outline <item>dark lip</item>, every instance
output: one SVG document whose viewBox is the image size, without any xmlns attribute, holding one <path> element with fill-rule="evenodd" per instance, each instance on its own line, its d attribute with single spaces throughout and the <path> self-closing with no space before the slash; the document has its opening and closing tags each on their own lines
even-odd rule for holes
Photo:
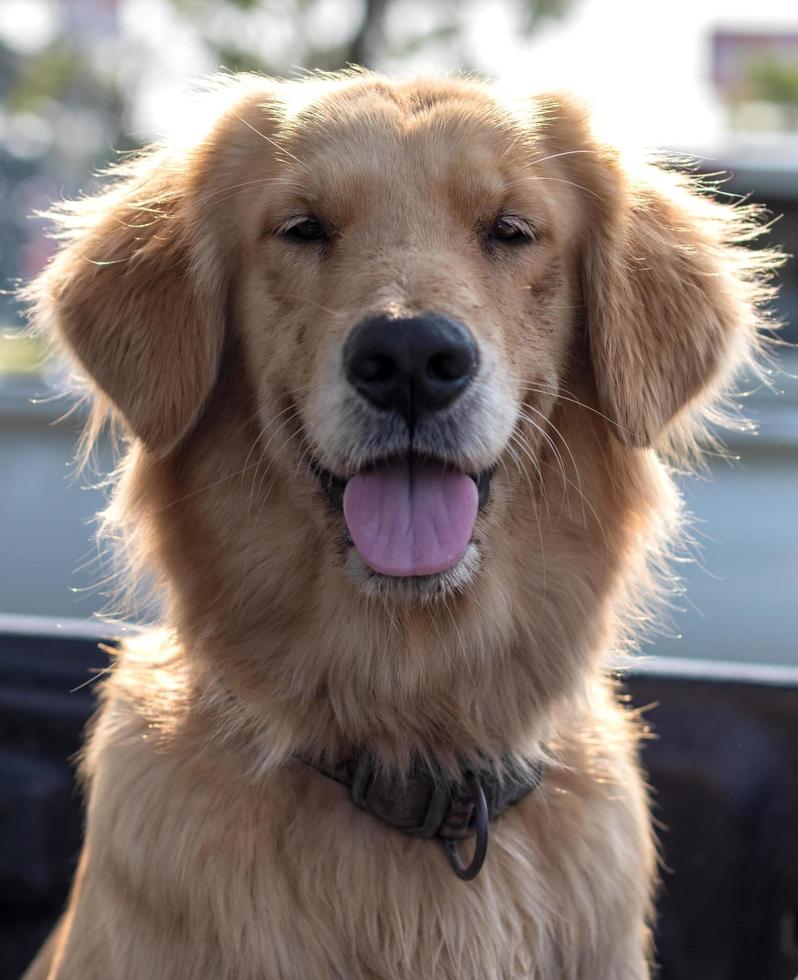
<svg viewBox="0 0 798 980">
<path fill-rule="evenodd" d="M 347 480 L 338 477 L 320 465 L 315 459 L 310 458 L 310 467 L 333 510 L 339 513 L 343 513 L 343 499 Z M 488 504 L 492 479 L 498 466 L 494 465 L 478 473 L 470 473 L 466 474 L 476 483 L 478 494 L 478 508 L 481 513 Z M 433 461 L 448 466 L 447 461 L 431 456 L 412 453 L 408 457 L 392 455 L 372 461 L 360 471 L 365 472 L 394 463 L 401 459 Z"/>
</svg>

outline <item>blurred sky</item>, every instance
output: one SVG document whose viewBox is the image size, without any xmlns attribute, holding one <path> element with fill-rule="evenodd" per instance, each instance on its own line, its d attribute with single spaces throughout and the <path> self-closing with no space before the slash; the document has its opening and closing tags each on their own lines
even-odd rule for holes
<svg viewBox="0 0 798 980">
<path fill-rule="evenodd" d="M 613 138 L 630 131 L 638 142 L 711 154 L 734 149 L 725 111 L 712 87 L 710 34 L 716 29 L 798 32 L 798 0 L 672 0 L 666 3 L 641 0 L 576 0 L 564 19 L 543 23 L 530 39 L 519 38 L 517 6 L 504 0 L 465 0 L 459 5 L 468 26 L 464 45 L 472 63 L 509 84 L 534 90 L 566 86 L 590 101 L 601 125 Z M 181 93 L 187 81 L 214 69 L 197 36 L 169 3 L 159 0 L 119 0 L 117 25 L 140 54 L 133 124 L 142 137 L 173 126 L 186 107 Z M 104 27 L 96 12 L 104 5 L 96 0 L 72 0 L 62 5 L 50 0 L 0 0 L 0 36 L 12 41 L 14 47 L 36 49 L 61 17 L 80 17 L 81 6 L 91 11 L 91 23 L 81 26 L 101 37 Z M 310 29 L 329 40 L 350 35 L 360 16 L 361 0 L 322 0 Z M 439 10 L 427 0 L 397 0 L 388 15 L 388 33 L 396 38 L 434 23 Z M 248 43 L 278 52 L 290 33 L 277 4 L 247 22 Z M 433 44 L 383 68 L 401 74 L 418 70 L 448 68 L 451 54 Z M 767 145 L 763 151 L 798 160 L 798 146 L 793 142 L 777 150 Z M 106 0 L 108 10 L 118 6 L 114 0 Z"/>
<path fill-rule="evenodd" d="M 473 62 L 492 75 L 514 86 L 537 90 L 562 86 L 578 92 L 592 104 L 600 126 L 622 139 L 630 132 L 641 144 L 674 147 L 709 154 L 731 150 L 725 110 L 712 87 L 710 36 L 715 29 L 798 31 L 798 0 L 672 0 L 666 3 L 643 0 L 576 0 L 565 19 L 544 23 L 529 40 L 519 37 L 517 11 L 504 0 L 478 0 L 461 5 L 468 9 L 466 46 Z M 127 0 L 124 6 L 125 28 L 145 42 L 153 57 L 153 70 L 142 89 L 137 123 L 146 131 L 172 126 L 184 107 L 180 95 L 186 79 L 209 70 L 198 43 L 161 0 Z M 346 32 L 359 16 L 358 0 L 332 0 L 322 6 L 318 30 L 328 36 Z M 430 15 L 430 0 L 404 0 L 394 6 L 387 29 L 400 37 L 411 23 L 415 29 Z M 382 67 L 398 74 L 448 67 L 444 53 L 433 46 Z M 798 146 L 791 144 L 780 152 L 798 162 Z M 273 21 L 263 25 L 264 31 L 280 30 Z M 763 148 L 772 156 L 774 147 Z"/>
<path fill-rule="evenodd" d="M 710 36 L 715 29 L 798 31 L 798 0 L 671 0 L 667 4 L 642 0 L 583 0 L 565 20 L 545 26 L 526 46 L 513 41 L 506 5 L 493 1 L 482 4 L 474 30 L 497 74 L 517 84 L 529 83 L 533 88 L 551 85 L 573 88 L 594 104 L 594 111 L 611 130 L 633 130 L 642 143 L 692 149 L 697 152 L 722 150 L 727 139 L 725 113 L 712 86 Z"/>
</svg>

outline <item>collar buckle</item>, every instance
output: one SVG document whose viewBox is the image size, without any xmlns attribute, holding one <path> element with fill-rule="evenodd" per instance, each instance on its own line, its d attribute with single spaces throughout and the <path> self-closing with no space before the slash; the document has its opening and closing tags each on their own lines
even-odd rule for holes
<svg viewBox="0 0 798 980">
<path fill-rule="evenodd" d="M 348 787 L 352 801 L 359 808 L 403 833 L 426 839 L 439 838 L 450 865 L 459 878 L 469 881 L 477 875 L 485 860 L 490 822 L 537 788 L 543 775 L 543 764 L 530 762 L 522 764 L 508 757 L 501 771 L 486 770 L 481 772 L 465 769 L 459 782 L 445 780 L 440 772 L 427 768 L 418 760 L 405 774 L 376 769 L 372 755 L 365 749 L 344 759 L 332 768 L 325 768 L 301 756 L 301 760 L 327 777 Z M 458 849 L 458 840 L 475 836 L 473 853 L 468 865 L 463 865 Z"/>
<path fill-rule="evenodd" d="M 351 797 L 355 805 L 402 831 L 417 837 L 432 838 L 437 836 L 448 815 L 451 801 L 451 787 L 445 780 L 437 779 L 430 773 L 413 766 L 405 776 L 393 775 L 375 771 L 373 760 L 367 752 L 362 752 L 354 769 L 351 787 Z"/>
</svg>

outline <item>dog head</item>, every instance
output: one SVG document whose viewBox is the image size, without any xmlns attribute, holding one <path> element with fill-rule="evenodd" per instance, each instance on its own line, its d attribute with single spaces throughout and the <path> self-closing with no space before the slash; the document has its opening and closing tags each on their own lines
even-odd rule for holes
<svg viewBox="0 0 798 980">
<path fill-rule="evenodd" d="M 417 600 L 461 591 L 476 578 L 502 535 L 535 542 L 531 517 L 513 527 L 513 499 L 542 497 L 546 483 L 575 484 L 581 464 L 601 471 L 605 429 L 626 453 L 639 453 L 661 441 L 744 356 L 757 327 L 751 259 L 732 242 L 739 230 L 729 210 L 691 192 L 679 179 L 653 167 L 631 174 L 615 151 L 594 140 L 580 108 L 560 96 L 505 105 L 485 87 L 465 80 L 393 83 L 369 74 L 281 84 L 249 77 L 220 87 L 222 106 L 207 133 L 183 146 L 163 146 L 122 167 L 112 188 L 60 215 L 68 242 L 36 285 L 37 306 L 150 461 L 185 458 L 221 412 L 240 400 L 237 431 L 251 432 L 247 452 L 232 452 L 221 478 L 263 464 L 250 496 L 268 497 L 316 530 L 313 560 L 362 591 Z M 254 535 L 261 506 L 237 517 Z M 582 448 L 577 462 L 562 434 L 567 428 Z"/>
</svg>

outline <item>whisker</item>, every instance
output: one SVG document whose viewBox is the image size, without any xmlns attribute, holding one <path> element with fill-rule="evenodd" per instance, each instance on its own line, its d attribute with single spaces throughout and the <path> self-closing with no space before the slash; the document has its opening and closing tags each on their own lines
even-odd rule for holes
<svg viewBox="0 0 798 980">
<path fill-rule="evenodd" d="M 197 203 L 204 203 L 220 195 L 243 188 L 249 188 L 255 185 L 262 185 L 279 181 L 283 178 L 275 177 L 266 177 L 263 176 L 251 179 L 237 184 L 229 185 L 223 188 L 208 193 L 197 198 Z"/>
<path fill-rule="evenodd" d="M 594 155 L 598 152 L 594 149 L 583 148 L 558 152 L 535 160 L 530 162 L 527 166 L 533 166 L 547 162 L 551 160 L 571 155 L 584 154 L 590 154 Z"/>
<path fill-rule="evenodd" d="M 541 175 L 518 178 L 510 183 L 513 185 L 523 182 L 534 181 L 550 181 L 566 183 L 583 191 L 603 202 L 604 198 L 589 188 L 570 180 L 548 176 Z"/>
<path fill-rule="evenodd" d="M 278 474 L 278 470 L 274 470 L 270 481 L 264 488 L 263 483 L 268 472 L 275 460 L 273 459 L 264 473 L 258 493 L 262 498 L 261 506 L 256 519 L 257 524 L 266 505 L 273 486 Z M 286 437 L 280 449 L 284 450 L 295 439 L 307 438 L 306 427 L 300 422 L 297 429 Z M 301 444 L 296 444 L 295 450 L 294 481 L 298 480 L 301 469 L 307 458 L 301 453 Z"/>
<path fill-rule="evenodd" d="M 251 456 L 255 449 L 258 445 L 265 431 L 265 427 L 261 427 L 254 440 L 245 460 L 245 469 Z M 295 407 L 292 403 L 271 419 L 268 424 L 271 424 Z M 259 410 L 256 410 L 248 421 L 252 421 L 259 414 Z M 243 492 L 243 469 L 242 471 L 241 489 Z M 251 507 L 251 495 L 250 502 L 249 507 Z M 256 462 L 256 472 L 258 464 Z M 263 449 L 267 448 L 269 443 Z M 253 479 L 253 487 L 255 481 Z"/>
<path fill-rule="evenodd" d="M 564 436 L 552 420 L 548 418 L 535 407 L 529 405 L 528 408 L 540 416 L 553 430 L 562 443 L 569 456 L 574 469 L 578 487 L 578 491 L 583 502 L 583 522 L 585 518 L 584 511 L 584 504 L 585 498 L 582 485 L 581 476 L 576 461 L 568 443 Z"/>
<path fill-rule="evenodd" d="M 518 467 L 523 473 L 527 481 L 530 493 L 530 498 L 534 500 L 536 496 L 533 484 L 527 469 L 523 464 L 514 447 L 515 441 L 520 439 L 520 434 L 515 430 L 511 435 L 511 440 L 507 447 L 514 459 Z M 530 454 L 527 447 L 520 443 L 519 446 L 529 458 L 530 462 L 534 467 L 538 477 L 539 485 L 542 480 L 542 472 L 538 461 L 534 454 Z"/>
<path fill-rule="evenodd" d="M 264 482 L 276 459 L 276 453 L 268 463 L 263 473 L 259 478 L 257 468 L 253 479 L 248 508 L 248 514 L 251 514 L 251 509 L 254 498 L 256 494 L 256 484 L 257 486 L 257 496 L 260 497 L 263 491 Z M 275 439 L 283 430 L 288 425 L 300 415 L 298 407 L 293 413 L 284 419 L 280 424 L 272 433 L 260 452 L 259 464 L 264 461 L 266 452 Z M 285 447 L 293 436 L 298 433 L 294 432 L 284 442 L 281 448 Z"/>
<path fill-rule="evenodd" d="M 257 466 L 257 463 L 253 463 L 228 475 L 213 481 L 197 489 L 175 499 L 166 504 L 162 507 L 157 509 L 155 513 L 161 513 L 178 504 L 223 483 L 242 475 L 247 469 L 251 469 Z"/>
<path fill-rule="evenodd" d="M 233 115 L 241 122 L 257 135 L 276 149 L 284 154 L 293 160 L 307 173 L 309 168 L 298 158 L 293 154 L 274 140 L 262 133 L 239 114 L 234 112 Z"/>
<path fill-rule="evenodd" d="M 544 439 L 551 448 L 557 459 L 564 479 L 566 476 L 564 461 L 554 441 L 541 425 L 531 418 L 521 409 L 518 414 L 520 418 L 535 429 Z M 544 415 L 544 420 L 548 421 Z"/>
<path fill-rule="evenodd" d="M 582 499 L 583 508 L 586 506 L 590 512 L 597 526 L 601 532 L 606 548 L 608 544 L 608 541 L 604 525 L 598 513 L 595 508 L 588 499 L 580 491 L 580 496 Z M 579 492 L 578 487 L 566 477 L 565 482 L 571 487 Z M 585 520 L 584 511 L 583 509 L 583 521 Z"/>
<path fill-rule="evenodd" d="M 522 138 L 522 134 L 518 134 L 506 148 L 500 157 L 500 161 L 503 161 L 509 155 L 512 150 L 518 143 Z"/>
<path fill-rule="evenodd" d="M 541 514 L 529 475 L 512 445 L 512 440 L 507 449 L 513 457 L 519 469 L 524 475 L 530 488 L 530 494 L 533 504 L 538 532 L 538 536 L 540 548 L 543 585 L 542 592 L 542 601 L 544 601 L 547 593 L 547 570 L 543 530 Z M 512 439 L 518 439 L 521 447 L 532 460 L 539 475 L 540 487 L 540 498 L 546 508 L 547 519 L 551 523 L 551 517 L 539 462 L 529 451 L 520 439 L 520 433 L 514 432 Z M 506 466 L 502 460 L 502 465 L 507 473 Z"/>
<path fill-rule="evenodd" d="M 548 389 L 528 384 L 521 384 L 523 390 L 545 394 L 554 396 L 560 400 L 566 401 L 595 414 L 615 426 L 624 431 L 629 431 L 617 421 L 591 406 L 567 394 L 562 393 L 568 389 L 558 389 L 554 388 Z"/>
<path fill-rule="evenodd" d="M 561 520 L 567 500 L 567 496 L 566 489 L 567 479 L 562 458 L 559 452 L 551 439 L 540 426 L 532 419 L 521 413 L 520 418 L 529 425 L 543 437 L 551 447 L 558 462 L 563 482 L 563 490 L 560 503 L 560 509 L 554 526 Z M 528 455 L 534 455 L 531 447 L 527 447 L 519 432 L 519 440 Z M 541 481 L 543 481 L 542 473 L 541 475 Z"/>
<path fill-rule="evenodd" d="M 549 506 L 548 497 L 545 492 L 545 484 L 540 462 L 532 449 L 526 442 L 519 431 L 515 430 L 511 437 L 511 442 L 508 446 L 519 468 L 524 474 L 530 489 L 530 496 L 534 501 L 536 496 L 527 469 L 523 464 L 516 451 L 510 447 L 516 444 L 518 448 L 530 462 L 534 466 L 540 488 L 540 497 L 546 509 L 546 516 L 549 523 L 551 523 L 551 512 Z"/>
<path fill-rule="evenodd" d="M 558 455 L 559 471 L 565 485 L 569 486 L 577 492 L 581 501 L 583 526 L 587 526 L 585 508 L 588 509 L 600 530 L 607 547 L 607 535 L 601 519 L 596 509 L 583 491 L 583 487 L 578 467 L 567 441 L 554 423 L 546 419 L 552 427 L 568 453 L 574 468 L 577 484 L 569 479 L 564 468 L 562 457 Z M 522 413 L 522 417 L 545 436 L 540 426 Z M 528 406 L 533 410 L 545 418 L 538 410 Z M 561 509 L 558 521 L 563 514 Z M 549 443 L 553 445 L 550 438 Z"/>
</svg>

